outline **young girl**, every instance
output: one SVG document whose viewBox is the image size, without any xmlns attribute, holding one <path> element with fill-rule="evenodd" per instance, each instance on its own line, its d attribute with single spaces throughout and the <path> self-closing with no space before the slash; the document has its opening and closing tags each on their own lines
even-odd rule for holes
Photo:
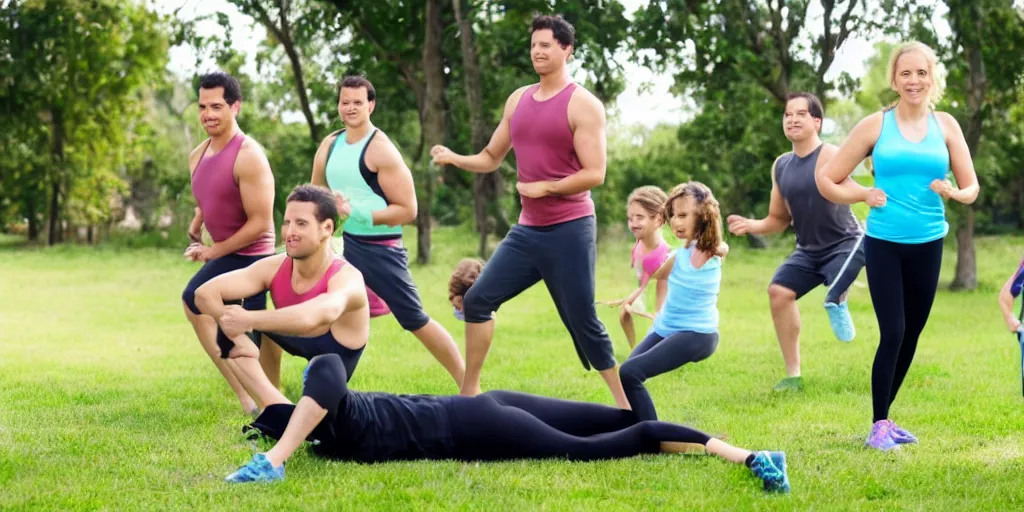
<svg viewBox="0 0 1024 512">
<path fill-rule="evenodd" d="M 659 281 L 668 279 L 667 299 L 656 317 L 652 330 L 636 348 L 620 369 L 620 377 L 627 397 L 633 410 L 641 421 L 657 419 L 655 408 L 643 383 L 646 379 L 670 371 L 688 363 L 704 360 L 715 352 L 718 342 L 718 320 L 717 299 L 720 287 L 722 258 L 729 248 L 723 243 L 721 220 L 718 203 L 707 186 L 698 182 L 688 182 L 675 187 L 665 203 L 664 211 L 675 236 L 684 242 L 684 246 L 668 259 L 652 277 Z"/>
<path fill-rule="evenodd" d="M 639 284 L 638 288 L 625 299 L 605 303 L 619 307 L 619 320 L 631 349 L 636 346 L 635 329 L 632 316 L 636 314 L 653 319 L 653 315 L 647 313 L 643 298 L 643 292 L 654 273 L 662 266 L 669 256 L 670 248 L 662 236 L 661 229 L 664 222 L 663 209 L 668 196 L 660 188 L 653 186 L 644 186 L 634 190 L 627 198 L 627 213 L 628 225 L 636 240 L 631 256 L 631 266 L 635 271 Z M 666 280 L 657 280 L 655 312 L 659 311 L 664 302 L 668 287 Z"/>
<path fill-rule="evenodd" d="M 453 314 L 459 320 L 464 321 L 463 303 L 464 297 L 470 288 L 476 281 L 483 269 L 483 264 L 480 260 L 468 258 L 464 258 L 458 263 L 449 279 L 449 301 L 453 308 Z"/>
</svg>

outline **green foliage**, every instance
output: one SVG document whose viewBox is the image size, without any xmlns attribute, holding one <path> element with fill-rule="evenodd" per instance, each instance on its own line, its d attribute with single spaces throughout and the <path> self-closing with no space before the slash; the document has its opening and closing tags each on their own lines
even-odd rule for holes
<svg viewBox="0 0 1024 512">
<path fill-rule="evenodd" d="M 0 16 L 13 23 L 4 23 L 5 58 L 0 60 L 0 76 L 4 76 L 1 102 L 8 106 L 13 122 L 2 125 L 4 144 L 16 150 L 0 155 L 4 175 L 1 196 L 19 198 L 19 215 L 31 215 L 32 224 L 47 204 L 51 226 L 64 218 L 74 224 L 90 224 L 111 221 L 110 197 L 124 188 L 124 167 L 138 143 L 130 131 L 143 113 L 138 92 L 143 85 L 160 80 L 167 57 L 166 20 L 138 5 L 110 0 L 41 0 L 5 3 Z M 37 155 L 23 164 L 9 161 L 10 157 L 31 151 Z M 59 233 L 50 232 L 50 242 L 60 239 Z M 31 175 L 24 180 L 22 172 Z"/>
</svg>

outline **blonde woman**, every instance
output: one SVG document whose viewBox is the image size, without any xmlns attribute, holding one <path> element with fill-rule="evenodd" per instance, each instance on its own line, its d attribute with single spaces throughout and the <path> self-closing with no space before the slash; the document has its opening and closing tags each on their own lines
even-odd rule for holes
<svg viewBox="0 0 1024 512">
<path fill-rule="evenodd" d="M 864 245 L 869 286 L 881 337 L 872 368 L 873 427 L 865 443 L 871 448 L 887 450 L 918 441 L 916 437 L 889 420 L 889 410 L 912 362 L 920 334 L 926 324 L 936 292 L 942 256 L 943 240 L 949 229 L 943 201 L 949 198 L 970 205 L 977 198 L 979 187 L 969 150 L 960 126 L 949 113 L 934 111 L 934 104 L 941 96 L 941 84 L 936 74 L 937 60 L 932 49 L 918 41 L 897 46 L 889 60 L 888 72 L 891 86 L 901 96 L 895 105 L 866 117 L 855 127 L 832 160 L 817 172 L 816 181 L 822 195 L 833 202 L 848 204 L 864 201 L 870 208 Z M 849 178 L 855 167 L 870 154 L 875 171 L 875 188 L 865 188 Z M 951 168 L 959 189 L 945 178 Z"/>
</svg>

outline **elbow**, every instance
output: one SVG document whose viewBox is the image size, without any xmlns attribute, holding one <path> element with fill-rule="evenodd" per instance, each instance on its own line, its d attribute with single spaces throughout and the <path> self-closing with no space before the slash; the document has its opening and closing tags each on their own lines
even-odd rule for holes
<svg viewBox="0 0 1024 512">
<path fill-rule="evenodd" d="M 593 179 L 592 188 L 603 185 L 605 181 L 606 177 L 606 169 L 602 169 L 599 171 L 595 171 Z"/>
<path fill-rule="evenodd" d="M 413 223 L 416 219 L 418 214 L 418 207 L 415 205 L 413 205 L 404 209 L 404 213 L 401 217 L 396 225 L 404 225 Z"/>
</svg>

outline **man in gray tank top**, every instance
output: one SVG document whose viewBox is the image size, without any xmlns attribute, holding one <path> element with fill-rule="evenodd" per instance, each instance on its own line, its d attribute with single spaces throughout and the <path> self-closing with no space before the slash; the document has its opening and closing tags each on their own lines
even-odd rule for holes
<svg viewBox="0 0 1024 512">
<path fill-rule="evenodd" d="M 824 304 L 834 333 L 840 341 L 849 342 L 855 337 L 855 329 L 845 301 L 846 293 L 864 265 L 861 226 L 848 205 L 837 205 L 822 197 L 815 183 L 815 170 L 825 165 L 837 151 L 836 145 L 822 143 L 819 137 L 824 111 L 818 98 L 810 93 L 793 93 L 787 99 L 783 122 L 786 137 L 793 143 L 793 150 L 778 157 L 772 167 L 772 187 L 768 216 L 758 221 L 731 214 L 727 219 L 729 230 L 735 235 L 781 233 L 792 224 L 797 238 L 797 248 L 777 270 L 768 289 L 773 320 L 788 375 L 774 389 L 780 391 L 802 389 L 799 348 L 800 316 L 796 301 L 812 289 L 823 284 L 828 287 Z"/>
</svg>

